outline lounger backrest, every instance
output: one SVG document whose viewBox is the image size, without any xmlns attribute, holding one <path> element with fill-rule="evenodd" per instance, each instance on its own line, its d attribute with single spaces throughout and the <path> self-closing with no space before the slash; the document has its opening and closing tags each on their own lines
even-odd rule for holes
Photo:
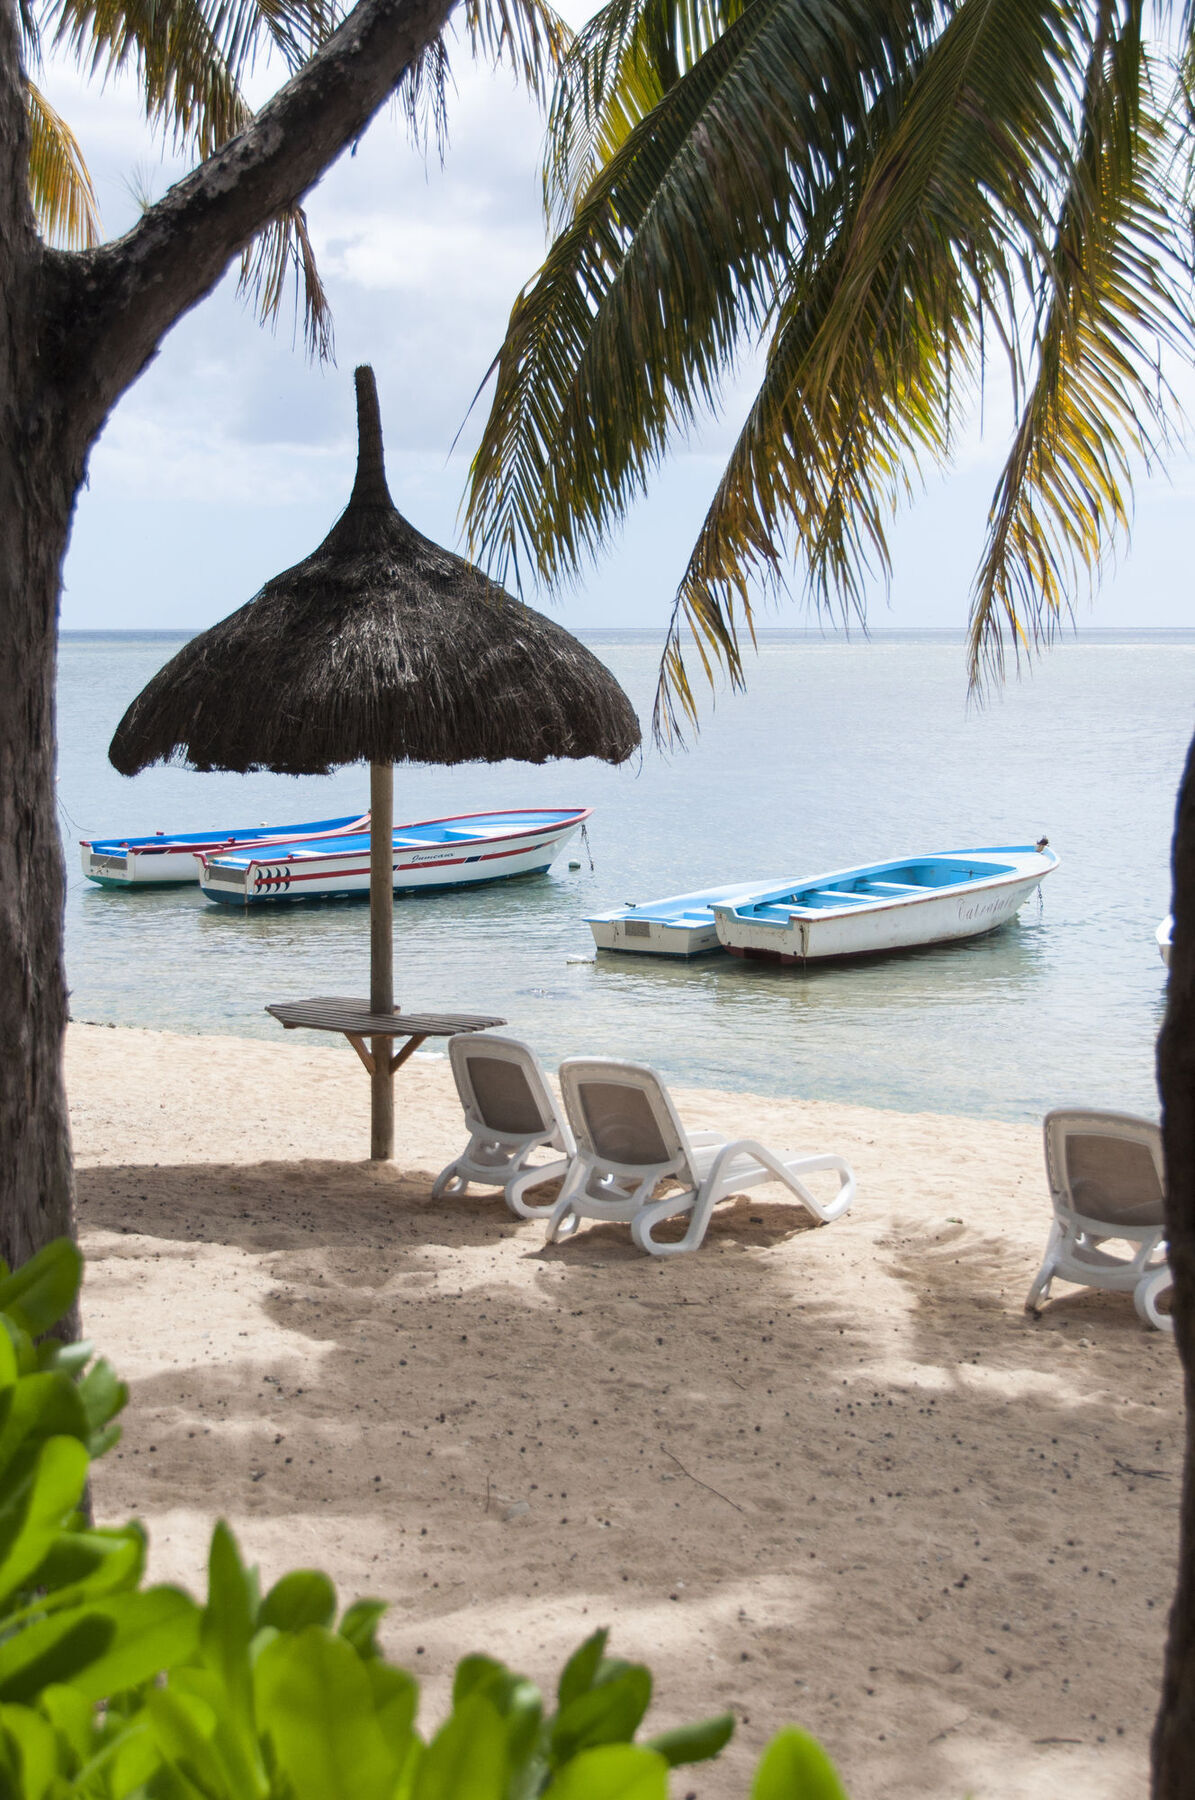
<svg viewBox="0 0 1195 1800">
<path fill-rule="evenodd" d="M 542 1072 L 531 1049 L 520 1041 L 481 1033 L 457 1036 L 450 1040 L 450 1059 L 460 1098 L 466 1113 L 479 1119 L 487 1128 L 510 1138 L 554 1131 L 559 1124 L 556 1109 Z"/>
<path fill-rule="evenodd" d="M 1163 1159 L 1160 1129 L 1153 1122 L 1130 1115 L 1073 1109 L 1048 1114 L 1044 1126 L 1047 1172 L 1056 1209 L 1133 1232 L 1155 1228 L 1164 1222 L 1163 1189 Z"/>
<path fill-rule="evenodd" d="M 568 1114 L 579 1148 L 602 1162 L 630 1168 L 686 1169 L 688 1161 L 688 1145 L 683 1128 L 657 1074 L 650 1067 L 605 1058 L 573 1059 L 561 1063 L 560 1078 Z"/>
</svg>

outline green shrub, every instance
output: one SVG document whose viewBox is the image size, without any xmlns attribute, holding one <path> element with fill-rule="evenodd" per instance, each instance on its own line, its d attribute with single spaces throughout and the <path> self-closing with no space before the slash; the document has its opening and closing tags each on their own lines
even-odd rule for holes
<svg viewBox="0 0 1195 1800">
<path fill-rule="evenodd" d="M 127 1390 L 87 1345 L 63 1345 L 40 1335 L 67 1311 L 78 1289 L 82 1262 L 74 1244 L 60 1239 L 14 1273 L 0 1268 L 0 1800 L 396 1800 L 666 1800 L 668 1768 L 717 1756 L 734 1730 L 729 1713 L 636 1742 L 652 1696 L 649 1670 L 607 1656 L 604 1630 L 583 1642 L 561 1673 L 552 1713 L 533 1684 L 486 1655 L 467 1655 L 456 1668 L 450 1717 L 427 1742 L 416 1729 L 418 1690 L 414 1677 L 384 1660 L 374 1636 L 385 1605 L 361 1599 L 340 1613 L 335 1588 L 324 1574 L 304 1569 L 285 1575 L 264 1595 L 223 1522 L 212 1532 L 206 1605 L 171 1586 L 143 1586 L 146 1540 L 140 1524 L 94 1530 L 80 1511 L 91 1461 L 114 1443 Z M 751 1800 L 846 1800 L 829 1760 L 808 1735 L 790 1728 L 769 1745 L 755 1778 Z"/>
</svg>

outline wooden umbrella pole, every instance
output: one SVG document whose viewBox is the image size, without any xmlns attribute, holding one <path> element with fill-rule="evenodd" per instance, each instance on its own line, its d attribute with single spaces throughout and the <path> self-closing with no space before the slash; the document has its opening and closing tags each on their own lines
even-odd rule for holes
<svg viewBox="0 0 1195 1800">
<path fill-rule="evenodd" d="M 393 975 L 393 767 L 390 763 L 370 765 L 371 820 L 370 907 L 371 945 L 370 1012 L 389 1016 L 394 1010 Z M 394 1128 L 392 1038 L 372 1038 L 371 1113 L 371 1160 L 391 1160 L 394 1154 Z"/>
</svg>

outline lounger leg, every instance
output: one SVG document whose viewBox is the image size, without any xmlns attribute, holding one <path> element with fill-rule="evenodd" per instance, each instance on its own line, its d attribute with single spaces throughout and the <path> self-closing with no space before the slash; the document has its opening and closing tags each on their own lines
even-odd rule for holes
<svg viewBox="0 0 1195 1800">
<path fill-rule="evenodd" d="M 523 1194 L 527 1189 L 564 1176 L 569 1168 L 569 1159 L 565 1158 L 552 1163 L 519 1169 L 513 1178 L 507 1181 L 505 1197 L 510 1210 L 521 1218 L 539 1218 L 550 1217 L 557 1203 L 555 1199 L 542 1204 L 534 1204 L 523 1199 Z"/>
<path fill-rule="evenodd" d="M 663 1257 L 685 1253 L 698 1248 L 704 1236 L 713 1205 L 703 1202 L 696 1207 L 697 1191 L 691 1189 L 644 1206 L 636 1213 L 631 1222 L 632 1239 L 639 1248 L 654 1256 Z M 659 1243 L 652 1236 L 653 1226 L 687 1211 L 692 1211 L 693 1216 L 683 1238 L 674 1243 Z"/>
<path fill-rule="evenodd" d="M 469 1181 L 457 1175 L 458 1163 L 454 1162 L 446 1167 L 437 1178 L 432 1189 L 432 1200 L 438 1200 L 444 1197 L 457 1197 L 467 1192 Z"/>
<path fill-rule="evenodd" d="M 1173 1279 L 1169 1268 L 1152 1269 L 1134 1290 L 1134 1304 L 1139 1315 L 1143 1320 L 1157 1329 L 1170 1333 L 1174 1332 L 1173 1315 L 1159 1311 L 1157 1303 L 1161 1295 L 1173 1285 Z"/>
</svg>

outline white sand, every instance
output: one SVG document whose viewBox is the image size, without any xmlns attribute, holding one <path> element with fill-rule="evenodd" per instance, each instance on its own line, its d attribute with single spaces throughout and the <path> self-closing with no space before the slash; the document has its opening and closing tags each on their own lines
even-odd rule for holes
<svg viewBox="0 0 1195 1800">
<path fill-rule="evenodd" d="M 123 1441 L 96 1473 L 98 1513 L 149 1520 L 154 1576 L 199 1585 L 210 1520 L 226 1515 L 268 1580 L 293 1565 L 326 1567 L 347 1600 L 367 1591 L 393 1600 L 384 1639 L 425 1680 L 424 1724 L 439 1718 L 455 1658 L 484 1647 L 547 1684 L 581 1636 L 608 1622 L 616 1652 L 649 1660 L 657 1678 L 656 1729 L 733 1706 L 741 1725 L 722 1760 L 678 1775 L 677 1796 L 746 1796 L 749 1770 L 770 1733 L 796 1719 L 824 1738 L 855 1800 L 1072 1800 L 1141 1795 L 1173 1571 L 1180 1467 L 1180 1386 L 1173 1341 L 1142 1329 L 1128 1299 L 1064 1289 L 1038 1322 L 1020 1310 L 1049 1222 L 1034 1127 L 712 1093 L 680 1093 L 684 1116 L 796 1149 L 837 1147 L 855 1163 L 860 1192 L 849 1216 L 819 1230 L 773 1186 L 721 1208 L 700 1254 L 659 1263 L 634 1251 L 625 1228 L 591 1227 L 557 1249 L 488 1194 L 431 1207 L 430 1178 L 464 1143 L 447 1062 L 416 1059 L 398 1076 L 400 1157 L 394 1169 L 366 1164 L 368 1081 L 352 1053 L 289 1037 L 274 1043 L 73 1026 L 68 1055 L 87 1277 L 85 1326 L 133 1385 Z"/>
</svg>

